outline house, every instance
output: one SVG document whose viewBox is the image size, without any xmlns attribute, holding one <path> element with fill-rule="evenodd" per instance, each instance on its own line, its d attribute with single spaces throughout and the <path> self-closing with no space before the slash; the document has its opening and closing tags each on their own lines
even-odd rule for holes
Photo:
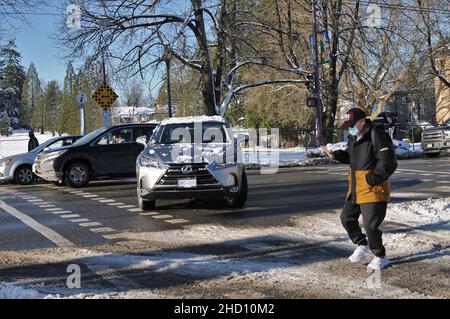
<svg viewBox="0 0 450 319">
<path fill-rule="evenodd" d="M 123 107 L 115 107 L 111 108 L 111 115 L 112 123 L 115 124 L 140 123 L 146 123 L 155 119 L 155 109 L 148 107 L 132 107 L 127 106 Z"/>
</svg>

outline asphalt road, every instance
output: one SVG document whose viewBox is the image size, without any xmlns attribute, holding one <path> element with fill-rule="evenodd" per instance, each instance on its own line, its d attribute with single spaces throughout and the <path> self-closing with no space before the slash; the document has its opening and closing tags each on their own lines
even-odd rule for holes
<svg viewBox="0 0 450 319">
<path fill-rule="evenodd" d="M 0 200 L 4 203 L 0 207 L 0 268 L 0 281 L 34 283 L 42 282 L 64 286 L 66 261 L 75 259 L 67 248 L 72 247 L 124 254 L 143 255 L 143 250 L 139 246 L 143 237 L 164 231 L 188 229 L 197 225 L 246 229 L 292 226 L 292 220 L 306 218 L 325 212 L 333 212 L 342 206 L 347 186 L 347 168 L 344 164 L 314 167 L 285 168 L 273 175 L 260 175 L 258 170 L 249 170 L 249 196 L 246 208 L 242 210 L 228 210 L 218 202 L 166 201 L 158 202 L 155 211 L 143 212 L 137 207 L 135 184 L 135 179 L 92 182 L 89 186 L 78 190 L 46 184 L 39 184 L 25 187 L 13 185 L 1 185 Z M 397 202 L 450 196 L 450 159 L 442 157 L 435 159 L 400 160 L 398 169 L 392 179 L 393 201 Z M 189 276 L 172 274 L 169 279 L 163 276 L 149 283 L 143 273 L 128 273 L 124 285 L 128 287 L 165 288 L 169 286 L 178 287 L 185 285 Z M 107 264 L 112 261 L 98 263 L 94 260 L 83 259 L 82 267 L 87 274 L 84 284 L 94 290 L 111 288 L 120 284 L 98 273 L 98 264 Z M 222 245 L 183 245 L 184 237 L 172 244 L 185 253 L 213 252 L 217 255 L 240 253 L 243 247 L 235 247 L 232 242 Z M 54 261 L 47 260 L 40 262 L 37 255 L 27 255 L 33 251 L 46 251 L 57 250 Z M 310 290 L 309 296 L 327 296 L 325 292 Z M 332 258 L 345 257 L 349 251 L 343 250 Z M 223 288 L 217 286 L 216 292 L 219 297 Z M 147 251 L 151 245 L 147 237 L 145 244 Z M 20 254 L 20 259 L 13 258 L 14 254 Z M 279 241 L 271 241 L 275 245 L 280 245 Z M 87 258 L 80 253 L 79 258 Z"/>
</svg>

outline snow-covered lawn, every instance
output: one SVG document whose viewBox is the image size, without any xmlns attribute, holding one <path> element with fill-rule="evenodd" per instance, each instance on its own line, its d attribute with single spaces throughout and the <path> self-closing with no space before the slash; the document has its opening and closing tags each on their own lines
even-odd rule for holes
<svg viewBox="0 0 450 319">
<path fill-rule="evenodd" d="M 28 142 L 29 140 L 28 131 L 24 130 L 15 130 L 13 134 L 10 137 L 0 136 L 0 158 L 3 158 L 7 156 L 28 152 Z M 53 137 L 51 133 L 41 134 L 35 131 L 35 135 L 39 142 L 41 144 L 49 139 Z"/>
<path fill-rule="evenodd" d="M 422 155 L 423 151 L 421 147 L 421 143 L 415 143 L 413 144 L 398 140 L 394 140 L 395 152 L 398 158 L 402 158 L 417 157 Z M 340 150 L 345 150 L 347 147 L 347 142 L 341 142 L 333 144 L 327 144 L 326 147 L 333 151 Z M 308 150 L 307 155 L 313 157 L 323 157 L 325 156 L 323 152 L 320 148 L 313 148 Z"/>
</svg>

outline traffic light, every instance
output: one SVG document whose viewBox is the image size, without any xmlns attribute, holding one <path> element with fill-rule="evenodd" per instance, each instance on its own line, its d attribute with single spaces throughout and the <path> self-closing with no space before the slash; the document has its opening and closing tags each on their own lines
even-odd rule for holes
<svg viewBox="0 0 450 319">
<path fill-rule="evenodd" d="M 311 93 L 315 93 L 315 85 L 314 76 L 312 75 L 307 75 L 306 78 L 307 80 L 306 87 Z"/>
<path fill-rule="evenodd" d="M 307 102 L 306 103 L 307 107 L 314 108 L 312 107 L 317 107 L 318 103 L 317 98 L 307 98 Z"/>
</svg>

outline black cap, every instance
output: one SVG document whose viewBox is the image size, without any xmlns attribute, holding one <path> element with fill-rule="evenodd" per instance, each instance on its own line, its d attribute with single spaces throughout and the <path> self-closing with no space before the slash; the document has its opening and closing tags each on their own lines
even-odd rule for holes
<svg viewBox="0 0 450 319">
<path fill-rule="evenodd" d="M 360 120 L 364 118 L 366 118 L 366 114 L 362 109 L 358 108 L 352 108 L 346 113 L 345 120 L 342 124 L 340 128 L 345 130 L 346 129 L 353 126 Z"/>
</svg>

